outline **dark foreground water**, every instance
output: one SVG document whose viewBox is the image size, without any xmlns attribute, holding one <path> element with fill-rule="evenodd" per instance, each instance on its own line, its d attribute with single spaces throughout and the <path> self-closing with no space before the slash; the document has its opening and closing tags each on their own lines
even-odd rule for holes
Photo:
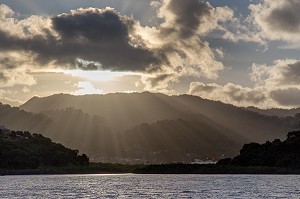
<svg viewBox="0 0 300 199">
<path fill-rule="evenodd" d="M 0 198 L 67 198 L 300 198 L 300 176 L 250 175 L 139 175 L 130 174 L 126 175 L 57 175 L 27 176 L 0 176 Z"/>
</svg>

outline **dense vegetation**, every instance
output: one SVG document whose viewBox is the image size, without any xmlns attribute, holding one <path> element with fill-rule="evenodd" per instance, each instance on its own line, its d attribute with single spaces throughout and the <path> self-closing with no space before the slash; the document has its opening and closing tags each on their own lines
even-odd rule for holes
<svg viewBox="0 0 300 199">
<path fill-rule="evenodd" d="M 224 159 L 219 161 L 218 164 L 221 165 L 247 166 L 257 166 L 274 167 L 291 168 L 296 169 L 300 169 L 300 131 L 294 131 L 288 133 L 286 141 L 282 141 L 276 138 L 273 142 L 267 141 L 266 143 L 262 144 L 255 143 L 245 144 L 241 150 L 239 155 L 232 159 Z"/>
<path fill-rule="evenodd" d="M 77 150 L 72 150 L 65 147 L 63 145 L 52 142 L 52 140 L 43 136 L 39 134 L 32 134 L 28 132 L 16 131 L 12 131 L 4 129 L 0 129 L 0 169 L 34 169 L 44 167 L 60 167 L 85 165 L 89 165 L 89 159 L 85 154 L 79 155 Z"/>
</svg>

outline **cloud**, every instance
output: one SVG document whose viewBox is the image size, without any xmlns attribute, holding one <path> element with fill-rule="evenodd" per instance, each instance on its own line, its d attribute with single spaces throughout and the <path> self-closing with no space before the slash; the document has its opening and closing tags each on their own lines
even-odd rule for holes
<svg viewBox="0 0 300 199">
<path fill-rule="evenodd" d="M 256 43 L 262 46 L 264 48 L 260 50 L 266 51 L 268 48 L 268 41 L 279 40 L 284 41 L 287 43 L 279 47 L 287 49 L 299 49 L 299 45 L 295 44 L 295 41 L 299 43 L 300 39 L 299 33 L 300 29 L 300 2 L 297 0 L 261 0 L 257 1 L 250 1 L 249 9 L 250 13 L 248 16 L 244 16 L 238 13 L 233 13 L 232 9 L 227 11 L 229 17 L 232 12 L 230 19 L 222 23 L 219 23 L 219 28 L 213 32 L 212 37 L 222 38 L 234 42 L 238 42 L 240 41 Z M 238 12 L 239 10 L 234 11 Z"/>
<path fill-rule="evenodd" d="M 209 32 L 215 29 L 218 29 L 218 22 L 229 20 L 230 14 L 226 14 L 228 9 L 227 7 L 223 8 L 213 8 L 210 4 L 198 1 L 198 0 L 183 1 L 179 0 L 165 0 L 159 11 L 159 16 L 165 21 L 159 26 L 157 38 L 161 44 L 159 47 L 168 58 L 170 65 L 172 65 L 174 70 L 179 67 L 183 69 L 179 72 L 183 75 L 186 75 L 211 78 L 213 79 L 218 77 L 218 72 L 224 69 L 223 64 L 215 59 L 213 50 L 209 46 L 209 44 L 201 39 L 201 36 L 205 36 Z"/>
<path fill-rule="evenodd" d="M 98 8 L 90 8 L 73 10 L 69 13 L 55 16 L 32 16 L 20 19 L 18 14 L 5 5 L 0 5 L 0 65 L 1 73 L 0 75 L 2 86 L 12 86 L 16 84 L 32 85 L 35 81 L 29 76 L 27 71 L 38 71 L 42 70 L 46 71 L 50 68 L 93 70 L 132 71 L 141 71 L 145 72 L 149 68 L 158 68 L 166 61 L 153 49 L 148 48 L 136 33 L 135 27 L 139 23 L 130 17 L 122 16 L 112 8 L 96 9 Z M 25 75 L 27 79 L 25 82 Z"/>
<path fill-rule="evenodd" d="M 104 92 L 100 89 L 96 89 L 92 83 L 90 82 L 78 82 L 77 86 L 79 89 L 72 94 L 76 95 L 80 95 L 95 94 L 101 94 Z"/>
<path fill-rule="evenodd" d="M 45 26 L 41 31 L 31 31 L 33 24 L 25 28 L 25 24 L 32 20 L 31 18 L 19 21 L 13 14 L 4 14 L 9 11 L 2 12 L 4 22 L 13 20 L 19 25 L 16 27 L 12 26 L 12 31 L 7 31 L 5 25 L 0 24 L 0 35 L 1 51 L 27 51 L 31 53 L 36 62 L 41 65 L 54 65 L 71 69 L 80 68 L 84 70 L 99 69 L 123 71 L 144 71 L 146 68 L 160 63 L 159 56 L 155 56 L 155 52 L 146 49 L 142 42 L 137 44 L 130 40 L 134 36 L 134 24 L 136 23 L 133 19 L 121 15 L 111 8 L 99 9 L 93 8 L 73 10 L 68 14 L 62 14 L 44 20 L 50 22 L 51 26 Z M 83 65 L 81 60 L 89 62 L 89 65 Z M 23 35 L 33 35 L 28 38 Z"/>
<path fill-rule="evenodd" d="M 158 49 L 157 52 L 161 54 L 168 60 L 168 64 L 160 66 L 161 70 L 157 73 L 155 77 L 151 76 L 149 78 L 145 77 L 144 82 L 148 81 L 147 85 L 154 85 L 159 90 L 163 90 L 170 87 L 173 83 L 177 82 L 179 78 L 184 76 L 201 77 L 212 79 L 218 78 L 219 72 L 223 70 L 224 68 L 223 64 L 215 58 L 222 54 L 221 49 L 217 51 L 210 48 L 209 43 L 201 39 L 211 31 L 221 29 L 221 25 L 220 24 L 231 20 L 234 13 L 230 8 L 226 7 L 213 8 L 210 4 L 196 0 L 183 1 L 181 0 L 161 0 L 153 3 L 158 10 L 158 16 L 161 18 L 162 22 L 158 27 L 137 27 L 137 31 L 150 49 Z M 156 82 L 160 82 L 160 86 L 156 86 Z M 163 76 L 164 81 L 161 80 Z"/>
<path fill-rule="evenodd" d="M 5 90 L 0 88 L 0 103 L 4 104 L 8 104 L 12 106 L 20 106 L 22 102 L 18 100 L 14 100 L 7 97 L 5 96 L 9 94 L 9 92 Z"/>
<path fill-rule="evenodd" d="M 212 50 L 208 42 L 204 40 L 206 35 L 215 30 L 226 32 L 223 25 L 228 22 L 236 22 L 233 10 L 227 7 L 219 7 L 215 8 L 208 3 L 196 0 L 185 1 L 181 0 L 160 0 L 150 3 L 155 6 L 161 23 L 154 27 L 143 26 L 133 18 L 122 15 L 112 8 L 82 8 L 55 16 L 32 16 L 22 19 L 8 7 L 3 4 L 0 8 L 0 20 L 4 23 L 0 23 L 0 53 L 5 54 L 15 52 L 27 57 L 25 62 L 19 57 L 13 62 L 18 62 L 24 68 L 32 70 L 54 68 L 89 70 L 130 71 L 143 73 L 141 82 L 145 85 L 145 90 L 158 91 L 172 90 L 172 85 L 178 82 L 181 77 L 191 77 L 211 79 L 219 78 L 219 72 L 225 69 L 221 61 L 223 52 L 221 48 Z M 12 59 L 2 68 L 20 67 L 17 63 L 10 64 Z"/>
<path fill-rule="evenodd" d="M 5 97 L 0 97 L 0 103 L 5 104 L 9 104 L 11 106 L 17 107 L 21 105 L 23 103 L 21 101 L 15 100 L 10 99 Z"/>
<path fill-rule="evenodd" d="M 131 37 L 135 37 L 134 28 L 136 22 L 131 18 L 121 15 L 111 8 L 100 9 L 92 8 L 80 9 L 72 11 L 70 14 L 63 14 L 52 18 L 53 25 L 53 29 L 59 33 L 59 45 L 58 49 L 61 49 L 60 54 L 55 54 L 55 58 L 60 58 L 58 62 L 65 62 L 69 63 L 76 62 L 73 57 L 76 57 L 88 61 L 92 61 L 100 64 L 102 69 L 106 70 L 127 71 L 143 71 L 152 65 L 160 64 L 161 62 L 154 52 L 147 49 L 143 43 L 135 43 L 131 39 Z"/>
<path fill-rule="evenodd" d="M 42 37 L 46 36 L 45 34 L 45 30 L 46 30 L 52 34 L 56 34 L 53 32 L 51 32 L 51 22 L 50 17 L 33 15 L 23 19 L 9 7 L 3 4 L 0 4 L 0 30 L 5 33 L 11 36 L 11 37 L 15 37 L 25 39 L 31 38 L 37 36 L 42 36 Z"/>
<path fill-rule="evenodd" d="M 163 5 L 159 11 L 160 17 L 165 19 L 165 23 L 161 27 L 160 31 L 163 36 L 167 36 L 176 34 L 176 37 L 183 39 L 188 39 L 198 34 L 196 33 L 203 33 L 214 27 L 210 27 L 215 25 L 215 20 L 212 16 L 213 8 L 207 3 L 197 1 L 193 0 L 188 1 L 174 0 L 165 0 Z M 201 27 L 201 25 L 206 24 L 208 21 L 213 23 L 205 27 Z"/>
<path fill-rule="evenodd" d="M 295 50 L 300 49 L 300 41 L 295 41 L 297 42 L 289 42 L 279 46 L 278 48 L 280 49 L 291 50 Z"/>
<path fill-rule="evenodd" d="M 144 90 L 153 91 L 160 91 L 165 90 L 165 89 L 170 87 L 170 84 L 175 82 L 176 81 L 177 81 L 175 77 L 174 79 L 174 74 L 160 73 L 159 75 L 158 73 L 151 76 L 143 76 L 141 80 L 141 81 L 145 86 Z"/>
<path fill-rule="evenodd" d="M 265 104 L 267 99 L 267 95 L 264 90 L 263 88 L 256 88 L 256 89 L 245 87 L 231 83 L 229 83 L 223 86 L 224 85 L 214 84 L 216 83 L 209 84 L 205 84 L 201 82 L 191 82 L 189 90 L 189 94 L 200 96 L 200 97 L 212 100 L 221 101 L 225 103 L 228 103 L 233 104 L 239 106 L 251 106 L 255 104 L 257 106 L 261 105 L 261 106 Z"/>
<path fill-rule="evenodd" d="M 34 79 L 32 75 L 28 74 L 28 72 L 22 68 L 17 68 L 19 69 L 9 70 L 4 70 L 0 71 L 0 88 L 5 88 L 12 87 L 16 85 L 24 85 L 31 86 L 35 84 L 36 84 L 36 80 Z M 0 67 L 1 69 L 1 65 Z"/>
<path fill-rule="evenodd" d="M 150 74 L 148 83 L 146 74 L 144 79 L 147 87 L 159 89 L 167 89 L 182 76 L 202 77 L 216 79 L 220 70 L 224 69 L 223 64 L 215 59 L 223 53 L 210 48 L 209 43 L 200 38 L 213 30 L 220 29 L 220 24 L 232 19 L 233 11 L 227 7 L 214 8 L 210 4 L 194 0 L 185 1 L 179 0 L 163 0 L 157 3 L 157 11 L 162 23 L 157 26 L 149 27 L 141 26 L 139 22 L 130 17 L 123 16 L 112 8 L 82 8 L 55 16 L 31 16 L 20 20 L 18 15 L 7 6 L 2 5 L 0 11 L 0 17 L 3 22 L 0 26 L 0 52 L 4 53 L 15 52 L 26 54 L 28 58 L 27 64 L 36 68 L 49 68 L 54 67 L 68 69 L 95 70 L 128 71 L 137 71 Z"/>
<path fill-rule="evenodd" d="M 270 92 L 270 97 L 271 95 L 272 99 L 276 101 L 279 105 L 287 107 L 299 107 L 300 105 L 300 89 L 296 88 L 288 88 L 286 89 L 277 89 Z"/>
<path fill-rule="evenodd" d="M 270 89 L 277 87 L 294 87 L 292 86 L 298 87 L 300 84 L 300 60 L 292 60 L 288 59 L 286 60 L 279 60 L 275 61 L 273 65 L 269 66 L 265 65 L 261 65 L 253 64 L 252 69 L 252 71 L 250 75 L 253 81 L 257 84 L 262 85 L 269 88 Z"/>
<path fill-rule="evenodd" d="M 299 101 L 300 97 L 300 60 L 292 60 L 288 59 L 286 60 L 278 60 L 273 63 L 273 65 L 259 65 L 253 64 L 252 69 L 250 76 L 257 86 L 264 87 L 270 98 L 270 99 L 274 101 L 273 105 L 285 108 L 290 108 L 297 107 L 300 105 Z"/>
<path fill-rule="evenodd" d="M 263 65 L 253 64 L 250 74 L 250 77 L 255 84 L 253 87 L 245 87 L 231 83 L 225 85 L 221 85 L 213 83 L 209 84 L 205 84 L 201 82 L 191 82 L 189 90 L 189 94 L 196 95 L 207 99 L 220 101 L 240 106 L 253 106 L 263 108 L 272 108 L 276 107 L 283 108 L 294 108 L 300 106 L 300 60 L 292 60 L 288 59 L 286 60 L 277 60 L 271 65 Z"/>
<path fill-rule="evenodd" d="M 28 75 L 27 71 L 23 71 L 22 69 L 17 69 L 19 70 L 12 70 L 14 71 L 8 70 L 0 73 L 0 88 L 4 88 L 11 87 L 17 85 L 24 85 L 31 86 L 35 84 L 36 84 L 36 82 L 34 78 L 29 74 Z"/>
<path fill-rule="evenodd" d="M 26 64 L 23 64 L 28 62 L 28 58 L 26 55 L 14 52 L 2 52 L 4 53 L 0 53 L 0 88 L 3 88 L 12 87 L 16 85 L 24 85 L 31 86 L 37 83 L 36 82 L 36 81 L 32 75 L 30 75 L 28 70 Z"/>
<path fill-rule="evenodd" d="M 262 37 L 268 40 L 282 40 L 291 42 L 294 41 L 300 41 L 300 34 L 299 36 L 300 28 L 300 2 L 297 0 L 264 0 L 260 3 L 250 5 L 251 15 L 252 20 L 253 19 L 254 23 L 260 31 Z"/>
</svg>

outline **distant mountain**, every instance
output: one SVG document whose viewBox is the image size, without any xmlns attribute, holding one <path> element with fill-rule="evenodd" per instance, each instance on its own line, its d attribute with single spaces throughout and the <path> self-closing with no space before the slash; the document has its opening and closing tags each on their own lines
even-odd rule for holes
<svg viewBox="0 0 300 199">
<path fill-rule="evenodd" d="M 273 108 L 271 109 L 261 109 L 254 107 L 248 107 L 244 109 L 246 109 L 255 112 L 265 115 L 270 116 L 287 117 L 292 117 L 299 113 L 300 113 L 300 108 L 286 109 Z"/>
<path fill-rule="evenodd" d="M 65 109 L 71 107 L 82 110 L 83 112 L 104 117 L 113 130 L 122 130 L 144 122 L 153 122 L 165 119 L 174 119 L 178 118 L 179 113 L 184 110 L 181 104 L 175 101 L 170 101 L 169 97 L 161 94 L 144 93 L 124 94 L 120 94 L 97 95 L 75 96 L 62 94 L 53 95 L 48 97 L 42 98 L 35 97 L 30 100 L 21 106 L 19 107 L 27 112 L 40 113 L 50 110 L 56 110 Z"/>
<path fill-rule="evenodd" d="M 109 128 L 113 131 L 122 131 L 133 127 L 142 123 L 153 123 L 162 120 L 175 120 L 181 118 L 183 119 L 187 117 L 190 119 L 197 115 L 201 115 L 228 129 L 236 134 L 240 134 L 247 140 L 262 141 L 271 136 L 283 136 L 286 131 L 281 119 L 275 116 L 268 116 L 252 111 L 219 102 L 212 101 L 189 95 L 173 96 L 169 96 L 162 94 L 146 92 L 142 93 L 122 94 L 122 93 L 102 95 L 96 95 L 76 96 L 61 94 L 54 95 L 43 98 L 34 97 L 19 108 L 26 111 L 36 113 L 43 113 L 49 110 L 54 110 L 65 109 L 69 107 L 73 107 L 87 113 L 100 116 L 105 120 Z"/>
<path fill-rule="evenodd" d="M 17 107 L 12 107 L 8 105 L 4 105 L 0 103 L 0 126 L 3 125 L 8 128 L 10 129 L 27 131 L 36 132 L 41 132 L 49 128 L 50 123 L 52 122 L 51 119 L 46 116 L 42 114 L 35 114 L 24 111 Z"/>
<path fill-rule="evenodd" d="M 0 106 L 0 124 L 18 130 L 34 130 L 48 137 L 69 147 L 76 148 L 97 160 L 114 162 L 137 161 L 159 162 L 192 161 L 196 159 L 218 159 L 224 156 L 229 157 L 235 156 L 243 145 L 248 142 L 261 142 L 272 139 L 284 137 L 286 131 L 294 130 L 300 128 L 300 119 L 296 117 L 281 118 L 276 116 L 269 116 L 231 105 L 203 99 L 198 97 L 188 95 L 174 96 L 146 92 L 144 93 L 95 95 L 77 96 L 59 94 L 41 98 L 35 97 L 24 104 L 18 109 L 5 106 Z M 4 113 L 1 109 L 11 109 Z"/>
</svg>

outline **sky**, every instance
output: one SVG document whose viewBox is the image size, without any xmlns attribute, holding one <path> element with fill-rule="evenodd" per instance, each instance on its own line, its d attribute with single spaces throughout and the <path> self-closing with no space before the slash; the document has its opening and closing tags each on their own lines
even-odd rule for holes
<svg viewBox="0 0 300 199">
<path fill-rule="evenodd" d="M 211 0 L 207 1 L 193 0 L 40 0 L 0 0 L 0 102 L 18 106 L 34 96 L 46 96 L 58 93 L 66 93 L 75 95 L 112 93 L 119 92 L 161 92 L 169 95 L 190 94 L 239 106 L 253 106 L 261 108 L 291 108 L 300 106 L 300 0 Z"/>
</svg>

